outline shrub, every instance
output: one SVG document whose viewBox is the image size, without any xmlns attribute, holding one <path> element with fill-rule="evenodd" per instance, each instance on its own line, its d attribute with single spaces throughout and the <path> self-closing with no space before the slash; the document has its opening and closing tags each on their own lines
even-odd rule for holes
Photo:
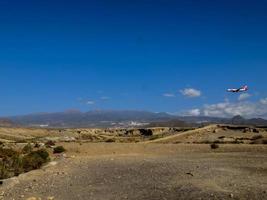
<svg viewBox="0 0 267 200">
<path fill-rule="evenodd" d="M 41 149 L 34 152 L 40 156 L 40 157 L 46 161 L 50 160 L 49 159 L 49 154 L 45 149 Z"/>
<path fill-rule="evenodd" d="M 34 151 L 30 153 L 23 157 L 22 162 L 23 169 L 27 172 L 31 170 L 38 169 L 45 163 L 49 161 L 49 155 L 47 151 L 43 149 L 35 151 Z"/>
<path fill-rule="evenodd" d="M 6 148 L 0 148 L 0 158 L 4 159 L 8 157 L 15 157 L 19 155 L 20 154 L 16 151 L 12 149 Z"/>
<path fill-rule="evenodd" d="M 26 154 L 31 152 L 32 150 L 32 145 L 29 143 L 23 147 L 22 152 L 22 153 Z"/>
<path fill-rule="evenodd" d="M 54 154 L 61 153 L 65 152 L 66 151 L 64 147 L 62 146 L 58 146 L 54 148 L 53 152 Z"/>
<path fill-rule="evenodd" d="M 144 136 L 152 136 L 153 135 L 153 131 L 149 129 L 139 129 L 141 135 Z"/>
<path fill-rule="evenodd" d="M 114 138 L 110 138 L 105 141 L 107 143 L 111 143 L 115 142 L 115 139 Z"/>
<path fill-rule="evenodd" d="M 46 142 L 45 145 L 46 147 L 50 148 L 54 146 L 55 146 L 55 142 L 54 142 L 50 140 Z"/>
<path fill-rule="evenodd" d="M 24 172 L 27 172 L 31 170 L 40 168 L 43 164 L 49 161 L 49 156 L 48 152 L 44 149 L 36 151 L 33 151 L 29 153 L 24 156 L 20 153 L 12 149 L 8 149 L 0 148 L 0 179 L 4 179 L 9 178 L 13 176 L 16 176 Z"/>
<path fill-rule="evenodd" d="M 215 143 L 214 143 L 210 145 L 211 149 L 215 149 L 219 148 L 219 145 Z"/>
</svg>

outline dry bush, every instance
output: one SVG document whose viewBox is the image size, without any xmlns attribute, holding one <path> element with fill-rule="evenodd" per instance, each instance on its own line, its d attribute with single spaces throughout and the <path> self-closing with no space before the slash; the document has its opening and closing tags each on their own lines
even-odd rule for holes
<svg viewBox="0 0 267 200">
<path fill-rule="evenodd" d="M 25 172 L 30 171 L 35 169 L 39 169 L 43 164 L 49 161 L 49 154 L 45 149 L 41 149 L 41 150 L 34 151 L 30 153 L 23 157 L 22 161 L 22 165 Z"/>
<path fill-rule="evenodd" d="M 22 152 L 22 153 L 26 154 L 30 153 L 33 149 L 31 144 L 29 143 L 23 147 Z"/>
<path fill-rule="evenodd" d="M 117 141 L 113 138 L 109 138 L 104 141 L 107 143 L 113 143 Z"/>
<path fill-rule="evenodd" d="M 47 148 L 50 148 L 56 145 L 55 142 L 54 142 L 50 140 L 46 142 L 45 145 Z"/>
<path fill-rule="evenodd" d="M 218 149 L 219 147 L 219 145 L 215 143 L 213 143 L 210 145 L 211 149 Z"/>
<path fill-rule="evenodd" d="M 67 150 L 62 146 L 58 146 L 54 148 L 53 151 L 54 154 L 59 154 L 64 152 Z"/>
<path fill-rule="evenodd" d="M 252 138 L 252 140 L 256 140 L 261 139 L 264 137 L 261 135 L 254 135 Z"/>
<path fill-rule="evenodd" d="M 44 150 L 32 151 L 25 155 L 21 152 L 16 151 L 12 149 L 8 149 L 0 148 L 0 179 L 4 179 L 19 175 L 19 174 L 30 171 L 31 170 L 40 168 L 43 164 L 49 161 L 49 155 L 47 151 L 43 149 Z M 27 152 L 29 150 L 28 146 L 27 148 Z"/>
</svg>

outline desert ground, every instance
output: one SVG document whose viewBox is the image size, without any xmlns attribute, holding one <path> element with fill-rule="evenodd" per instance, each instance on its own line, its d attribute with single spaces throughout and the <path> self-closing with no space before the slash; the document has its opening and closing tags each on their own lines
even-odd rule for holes
<svg viewBox="0 0 267 200">
<path fill-rule="evenodd" d="M 21 146 L 26 143 L 44 143 L 48 140 L 52 140 L 58 145 L 62 145 L 66 149 L 66 153 L 56 154 L 51 153 L 51 160 L 40 169 L 31 171 L 2 181 L 0 188 L 0 199 L 53 200 L 85 200 L 89 199 L 96 200 L 113 200 L 126 199 L 150 200 L 208 199 L 267 199 L 267 147 L 266 143 L 267 133 L 264 128 L 235 127 L 213 125 L 191 130 L 167 128 L 156 128 L 152 130 L 122 129 L 111 130 L 89 129 L 36 129 L 14 128 L 0 128 L 0 134 L 4 147 Z M 217 144 L 216 148 L 212 149 L 210 144 Z"/>
</svg>

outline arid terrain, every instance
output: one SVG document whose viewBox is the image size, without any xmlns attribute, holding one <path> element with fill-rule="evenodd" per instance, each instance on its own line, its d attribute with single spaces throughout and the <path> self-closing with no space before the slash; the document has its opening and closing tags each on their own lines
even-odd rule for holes
<svg viewBox="0 0 267 200">
<path fill-rule="evenodd" d="M 40 169 L 21 174 L 17 177 L 2 180 L 0 188 L 0 199 L 16 199 L 41 200 L 51 199 L 59 200 L 86 199 L 108 199 L 112 200 L 123 199 L 141 199 L 153 200 L 168 199 L 172 200 L 185 199 L 267 199 L 267 132 L 265 128 L 259 128 L 242 126 L 210 125 L 199 129 L 177 128 L 129 129 L 48 129 L 26 128 L 0 128 L 0 136 L 2 143 L 2 148 L 11 148 L 18 149 L 28 144 L 33 146 L 38 144 L 38 148 L 47 147 L 51 160 Z M 53 154 L 52 149 L 54 148 L 51 141 L 57 146 L 63 146 L 67 151 L 59 154 Z M 52 146 L 46 146 L 50 142 Z M 215 146 L 211 149 L 211 144 Z"/>
</svg>

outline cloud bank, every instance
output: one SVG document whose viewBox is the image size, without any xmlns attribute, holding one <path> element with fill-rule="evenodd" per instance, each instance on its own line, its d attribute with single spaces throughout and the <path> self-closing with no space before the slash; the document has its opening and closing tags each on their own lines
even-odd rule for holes
<svg viewBox="0 0 267 200">
<path fill-rule="evenodd" d="M 214 104 L 209 104 L 205 105 L 201 108 L 190 110 L 186 112 L 186 115 L 195 116 L 199 116 L 220 117 L 224 117 L 229 118 L 238 115 L 240 115 L 244 117 L 251 118 L 256 117 L 267 118 L 267 98 L 260 100 L 256 102 L 241 101 L 237 102 L 231 102 L 227 101 Z"/>
</svg>

